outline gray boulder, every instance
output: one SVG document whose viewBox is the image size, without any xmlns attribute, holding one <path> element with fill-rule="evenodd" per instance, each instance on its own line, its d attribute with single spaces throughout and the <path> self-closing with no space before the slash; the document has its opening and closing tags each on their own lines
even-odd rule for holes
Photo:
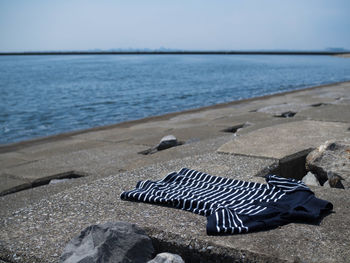
<svg viewBox="0 0 350 263">
<path fill-rule="evenodd" d="M 182 258 L 178 255 L 169 253 L 160 253 L 153 259 L 147 262 L 148 263 L 185 263 Z"/>
<path fill-rule="evenodd" d="M 344 141 L 327 142 L 316 149 L 309 154 L 306 158 L 306 169 L 312 172 L 317 175 L 318 180 L 323 184 L 328 180 L 330 187 L 337 188 L 341 188 L 350 189 L 350 140 L 342 140 Z"/>
<path fill-rule="evenodd" d="M 173 147 L 178 145 L 178 142 L 175 136 L 171 135 L 166 135 L 168 136 L 164 136 L 160 141 L 159 145 L 157 146 L 157 150 L 159 151 Z"/>
<path fill-rule="evenodd" d="M 142 229 L 138 228 L 136 225 L 124 222 L 117 222 L 113 223 L 109 222 L 108 223 L 90 226 L 85 229 L 77 236 L 70 241 L 65 248 L 63 253 L 60 258 L 61 262 L 68 263 L 78 262 L 83 263 L 108 262 L 146 262 L 151 259 L 154 252 L 154 249 L 151 240 Z"/>
<path fill-rule="evenodd" d="M 182 142 L 178 142 L 178 141 L 174 135 L 168 135 L 166 136 L 165 136 L 161 139 L 159 144 L 153 147 L 143 151 L 139 152 L 139 154 L 147 155 L 149 154 L 153 154 L 159 151 L 160 151 L 173 147 L 183 144 Z"/>
<path fill-rule="evenodd" d="M 320 186 L 320 184 L 317 178 L 313 173 L 309 172 L 302 178 L 302 183 L 303 181 L 306 185 L 313 186 Z"/>
</svg>

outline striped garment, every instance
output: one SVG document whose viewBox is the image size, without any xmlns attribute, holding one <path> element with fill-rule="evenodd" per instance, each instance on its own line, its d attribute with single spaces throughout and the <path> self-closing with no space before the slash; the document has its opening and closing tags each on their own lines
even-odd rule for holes
<svg viewBox="0 0 350 263">
<path fill-rule="evenodd" d="M 122 200 L 136 201 L 169 206 L 189 211 L 207 217 L 207 233 L 212 235 L 228 233 L 235 234 L 261 230 L 271 228 L 295 221 L 306 220 L 314 220 L 320 217 L 321 213 L 332 210 L 333 205 L 329 202 L 316 198 L 313 193 L 303 182 L 292 179 L 283 178 L 273 175 L 266 176 L 267 184 L 240 181 L 211 175 L 194 170 L 183 168 L 178 172 L 169 173 L 163 180 L 153 181 L 148 180 L 138 182 L 134 190 L 124 192 L 120 195 Z"/>
</svg>

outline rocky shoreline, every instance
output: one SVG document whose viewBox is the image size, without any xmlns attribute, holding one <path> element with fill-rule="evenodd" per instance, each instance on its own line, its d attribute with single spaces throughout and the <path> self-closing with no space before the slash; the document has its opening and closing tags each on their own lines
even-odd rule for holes
<svg viewBox="0 0 350 263">
<path fill-rule="evenodd" d="M 119 221 L 129 222 L 141 227 L 150 238 L 155 249 L 154 254 L 165 252 L 178 254 L 187 262 L 347 262 L 350 255 L 347 245 L 350 241 L 349 178 L 348 140 L 350 136 L 350 82 L 344 82 L 297 91 L 241 101 L 105 127 L 99 128 L 0 147 L 1 198 L 0 259 L 5 262 L 57 262 L 62 254 L 66 244 L 88 226 Z M 311 186 L 317 197 L 331 201 L 334 206 L 334 212 L 326 217 L 318 224 L 289 224 L 273 230 L 242 235 L 220 236 L 207 236 L 205 232 L 205 217 L 174 209 L 130 202 L 122 202 L 119 197 L 121 192 L 131 188 L 140 180 L 157 180 L 182 167 L 188 167 L 212 174 L 236 179 L 264 183 L 263 175 L 270 173 L 301 180 L 310 170 L 322 186 Z M 325 168 L 324 163 L 333 164 L 331 168 Z M 322 157 L 313 150 L 324 153 Z M 329 179 L 329 189 L 324 186 Z"/>
</svg>

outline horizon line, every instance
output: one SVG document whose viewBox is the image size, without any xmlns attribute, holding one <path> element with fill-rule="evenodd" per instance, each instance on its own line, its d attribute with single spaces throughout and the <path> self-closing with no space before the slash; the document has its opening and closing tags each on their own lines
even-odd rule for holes
<svg viewBox="0 0 350 263">
<path fill-rule="evenodd" d="M 67 55 L 173 55 L 171 54 L 178 55 L 238 55 L 334 55 L 349 54 L 350 50 L 283 50 L 218 50 L 178 50 L 174 49 L 156 50 L 142 50 L 133 49 L 129 50 L 84 50 L 62 51 L 30 51 L 0 52 L 0 55 Z"/>
</svg>

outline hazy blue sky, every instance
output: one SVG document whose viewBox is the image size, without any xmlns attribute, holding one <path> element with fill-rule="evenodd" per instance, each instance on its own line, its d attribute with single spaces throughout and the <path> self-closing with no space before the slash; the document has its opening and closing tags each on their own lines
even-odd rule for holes
<svg viewBox="0 0 350 263">
<path fill-rule="evenodd" d="M 228 50 L 267 49 L 296 49 L 300 50 L 323 49 L 329 47 L 341 47 L 350 49 L 350 0 L 183 0 L 94 0 L 0 0 L 0 51 L 73 50 L 128 48 L 148 48 L 155 49 L 161 47 L 194 50 L 192 49 L 207 50 L 221 49 Z"/>
</svg>

